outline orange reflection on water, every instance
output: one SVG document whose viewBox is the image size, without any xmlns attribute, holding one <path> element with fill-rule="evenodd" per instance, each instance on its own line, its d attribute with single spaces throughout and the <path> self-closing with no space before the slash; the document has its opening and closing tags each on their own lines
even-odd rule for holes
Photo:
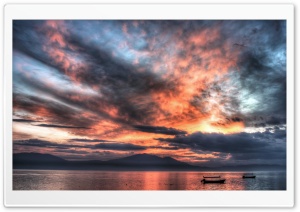
<svg viewBox="0 0 300 212">
<path fill-rule="evenodd" d="M 242 179 L 244 172 L 207 172 L 163 171 L 101 171 L 83 170 L 79 171 L 73 170 L 14 170 L 13 179 L 13 190 L 286 190 L 286 172 L 257 172 L 255 179 Z M 205 177 L 210 175 L 219 175 L 226 180 L 224 184 L 204 184 L 200 181 Z"/>
</svg>

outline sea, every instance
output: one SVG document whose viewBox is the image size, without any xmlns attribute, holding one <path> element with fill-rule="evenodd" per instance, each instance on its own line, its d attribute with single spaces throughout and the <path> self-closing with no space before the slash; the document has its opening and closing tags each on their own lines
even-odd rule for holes
<svg viewBox="0 0 300 212">
<path fill-rule="evenodd" d="M 264 171 L 252 172 L 257 178 L 247 178 L 243 179 L 242 177 L 245 172 L 211 172 L 167 171 L 110 171 L 76 170 L 13 170 L 13 190 L 286 190 L 286 171 Z M 219 174 L 222 179 L 226 179 L 224 184 L 212 183 L 202 183 L 203 176 L 215 176 Z"/>
</svg>

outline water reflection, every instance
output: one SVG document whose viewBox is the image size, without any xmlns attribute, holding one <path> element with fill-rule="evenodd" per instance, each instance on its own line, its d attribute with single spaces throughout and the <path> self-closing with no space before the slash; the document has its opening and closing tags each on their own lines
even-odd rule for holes
<svg viewBox="0 0 300 212">
<path fill-rule="evenodd" d="M 286 172 L 256 172 L 256 178 L 242 179 L 243 172 L 168 172 L 142 171 L 136 172 L 132 171 L 128 172 L 98 171 L 79 171 L 57 170 L 14 170 L 13 179 L 13 189 L 16 190 L 286 190 Z M 204 175 L 221 175 L 221 177 L 226 179 L 225 184 L 206 184 L 200 183 Z"/>
</svg>

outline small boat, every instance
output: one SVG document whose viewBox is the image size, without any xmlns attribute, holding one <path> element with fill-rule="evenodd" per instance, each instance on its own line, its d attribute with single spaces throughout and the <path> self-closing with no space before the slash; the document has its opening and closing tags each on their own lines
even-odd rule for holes
<svg viewBox="0 0 300 212">
<path fill-rule="evenodd" d="M 220 178 L 220 176 L 203 176 L 203 178 Z"/>
<path fill-rule="evenodd" d="M 249 174 L 244 174 L 242 178 L 256 178 L 256 176 L 252 173 L 247 173 Z"/>
<path fill-rule="evenodd" d="M 256 176 L 255 175 L 251 176 L 244 175 L 243 178 L 256 178 Z"/>
<path fill-rule="evenodd" d="M 201 182 L 205 183 L 203 184 L 208 183 L 221 183 L 219 184 L 225 183 L 225 179 L 202 179 Z"/>
</svg>

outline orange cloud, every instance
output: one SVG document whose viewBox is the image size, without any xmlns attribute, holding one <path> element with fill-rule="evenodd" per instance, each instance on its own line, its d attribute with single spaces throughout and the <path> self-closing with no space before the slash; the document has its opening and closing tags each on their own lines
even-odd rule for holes
<svg viewBox="0 0 300 212">
<path fill-rule="evenodd" d="M 221 37 L 219 28 L 217 26 L 197 32 L 188 36 L 186 40 L 179 40 L 175 35 L 166 45 L 174 45 L 174 52 L 167 52 L 163 47 L 160 49 L 155 49 L 158 41 L 155 39 L 150 40 L 150 46 L 154 49 L 156 54 L 161 56 L 159 61 L 153 64 L 153 69 L 155 73 L 163 73 L 161 78 L 174 84 L 170 90 L 162 90 L 151 93 L 151 98 L 156 102 L 163 113 L 157 112 L 156 119 L 153 124 L 171 127 L 178 126 L 183 130 L 190 132 L 198 131 L 207 132 L 216 132 L 229 133 L 242 131 L 244 127 L 242 123 L 216 127 L 212 119 L 221 120 L 226 120 L 224 113 L 224 101 L 231 101 L 224 97 L 226 91 L 219 90 L 216 96 L 208 96 L 203 99 L 201 103 L 201 108 L 197 107 L 192 103 L 195 98 L 201 96 L 203 92 L 212 89 L 214 85 L 227 80 L 226 75 L 232 69 L 236 69 L 236 65 L 239 51 L 231 47 L 229 42 L 220 42 Z M 197 63 L 192 58 L 198 57 L 201 62 Z M 178 54 L 181 50 L 185 51 L 184 56 Z M 168 114 L 167 118 L 165 114 Z"/>
<path fill-rule="evenodd" d="M 79 84 L 80 80 L 78 77 L 79 73 L 87 69 L 87 65 L 75 54 L 67 50 L 76 50 L 76 47 L 66 41 L 65 36 L 68 36 L 69 33 L 66 26 L 64 21 L 46 21 L 44 27 L 44 31 L 48 39 L 47 43 L 43 46 L 43 50 L 48 53 L 49 56 L 62 70 L 74 83 Z"/>
</svg>

